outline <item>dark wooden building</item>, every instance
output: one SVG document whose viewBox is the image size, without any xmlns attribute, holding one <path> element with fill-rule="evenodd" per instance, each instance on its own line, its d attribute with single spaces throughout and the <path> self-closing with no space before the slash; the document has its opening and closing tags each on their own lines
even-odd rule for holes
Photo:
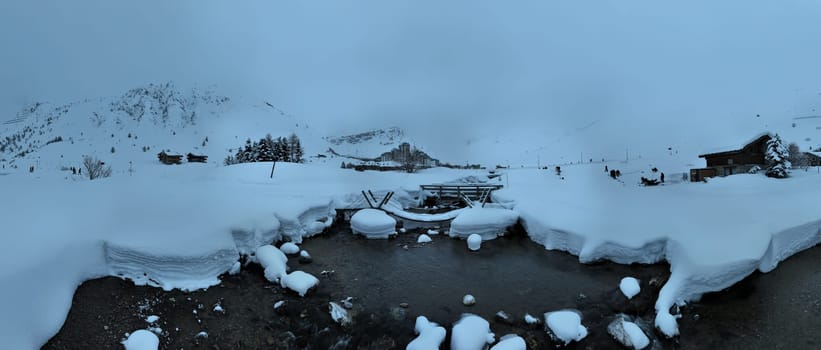
<svg viewBox="0 0 821 350">
<path fill-rule="evenodd" d="M 805 165 L 808 166 L 821 166 L 821 152 L 804 152 Z"/>
<path fill-rule="evenodd" d="M 164 151 L 161 152 L 157 154 L 158 158 L 162 163 L 170 165 L 171 164 L 181 164 L 182 160 L 182 155 L 178 155 L 168 154 Z"/>
<path fill-rule="evenodd" d="M 187 157 L 187 161 L 190 162 L 195 162 L 206 163 L 208 157 L 204 155 L 196 155 L 188 152 Z"/>
<path fill-rule="evenodd" d="M 706 177 L 725 176 L 741 173 L 745 173 L 756 166 L 763 168 L 766 163 L 765 158 L 766 144 L 771 138 L 769 132 L 758 136 L 754 139 L 738 149 L 698 155 L 706 160 L 706 168 L 690 169 L 690 181 L 703 181 Z"/>
</svg>

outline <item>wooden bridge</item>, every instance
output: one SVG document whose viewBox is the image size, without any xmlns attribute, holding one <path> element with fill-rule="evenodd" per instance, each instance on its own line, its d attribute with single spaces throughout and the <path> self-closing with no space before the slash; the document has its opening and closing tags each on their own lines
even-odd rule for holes
<svg viewBox="0 0 821 350">
<path fill-rule="evenodd" d="M 490 195 L 492 191 L 503 188 L 503 186 L 499 184 L 493 184 L 476 183 L 472 184 L 443 184 L 419 185 L 422 190 L 427 191 L 436 195 L 440 198 L 457 198 L 462 199 L 466 202 L 468 206 L 473 207 L 475 202 L 481 203 L 482 205 L 490 199 Z"/>
</svg>

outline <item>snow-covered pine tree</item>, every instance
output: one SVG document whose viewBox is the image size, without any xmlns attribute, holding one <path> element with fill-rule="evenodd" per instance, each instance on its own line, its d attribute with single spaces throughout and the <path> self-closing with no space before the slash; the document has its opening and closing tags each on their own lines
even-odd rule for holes
<svg viewBox="0 0 821 350">
<path fill-rule="evenodd" d="M 290 158 L 291 162 L 299 163 L 303 163 L 303 157 L 304 153 L 299 139 L 295 133 L 292 133 L 288 138 L 288 142 Z"/>
<path fill-rule="evenodd" d="M 259 162 L 263 162 L 272 161 L 274 158 L 273 151 L 270 146 L 266 139 L 260 139 L 257 149 L 258 150 L 255 161 Z"/>
<path fill-rule="evenodd" d="M 788 176 L 787 169 L 791 167 L 789 160 L 789 151 L 784 145 L 779 135 L 775 134 L 766 144 L 765 159 L 768 167 L 765 174 L 769 177 L 780 178 L 785 178 Z"/>
<path fill-rule="evenodd" d="M 281 156 L 280 161 L 287 162 L 291 162 L 291 154 L 290 147 L 286 138 L 282 137 L 277 138 L 277 143 L 279 144 L 281 151 Z"/>
</svg>

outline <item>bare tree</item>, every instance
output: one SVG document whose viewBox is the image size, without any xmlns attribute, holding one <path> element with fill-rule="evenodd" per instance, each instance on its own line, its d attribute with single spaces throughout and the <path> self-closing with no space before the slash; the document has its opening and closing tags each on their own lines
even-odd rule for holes
<svg viewBox="0 0 821 350">
<path fill-rule="evenodd" d="M 86 173 L 90 180 L 101 178 L 110 177 L 112 171 L 110 166 L 105 166 L 105 163 L 98 159 L 90 156 L 84 156 L 83 161 L 83 166 L 87 171 Z"/>
</svg>

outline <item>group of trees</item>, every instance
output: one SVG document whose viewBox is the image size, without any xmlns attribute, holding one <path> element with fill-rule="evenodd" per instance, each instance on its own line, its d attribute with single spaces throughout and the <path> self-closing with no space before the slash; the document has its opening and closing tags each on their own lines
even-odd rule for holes
<svg viewBox="0 0 821 350">
<path fill-rule="evenodd" d="M 235 155 L 229 155 L 224 161 L 225 165 L 253 162 L 264 162 L 273 161 L 302 163 L 304 160 L 304 151 L 297 135 L 292 133 L 289 137 L 281 137 L 274 139 L 270 134 L 256 142 L 252 142 L 249 138 L 243 147 L 238 148 Z"/>
</svg>

